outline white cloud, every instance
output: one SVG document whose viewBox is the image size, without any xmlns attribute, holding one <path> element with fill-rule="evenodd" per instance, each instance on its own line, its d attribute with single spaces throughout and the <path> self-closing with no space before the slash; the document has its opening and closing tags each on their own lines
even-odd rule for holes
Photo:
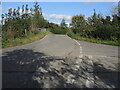
<svg viewBox="0 0 120 90">
<path fill-rule="evenodd" d="M 43 16 L 46 18 L 59 19 L 71 20 L 72 16 L 66 15 L 54 14 L 47 14 L 43 13 Z"/>
<path fill-rule="evenodd" d="M 60 25 L 61 22 L 50 21 L 48 22 L 54 23 Z M 68 23 L 67 21 L 66 23 L 69 28 L 70 24 L 69 21 Z"/>
</svg>

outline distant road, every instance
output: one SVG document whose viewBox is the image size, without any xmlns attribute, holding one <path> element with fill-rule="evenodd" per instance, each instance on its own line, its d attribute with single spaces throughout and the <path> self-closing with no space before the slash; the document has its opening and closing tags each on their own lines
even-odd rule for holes
<svg viewBox="0 0 120 90">
<path fill-rule="evenodd" d="M 37 52 L 41 52 L 47 55 L 52 56 L 69 57 L 78 57 L 82 55 L 83 57 L 83 55 L 96 58 L 110 58 L 115 59 L 110 61 L 110 62 L 117 63 L 118 61 L 118 47 L 116 46 L 107 45 L 92 43 L 84 41 L 81 41 L 77 40 L 79 41 L 74 40 L 69 37 L 65 35 L 57 35 L 51 34 L 46 36 L 43 39 L 32 43 L 20 46 L 18 46 L 10 48 L 3 49 L 3 53 L 5 52 L 21 49 L 30 49 Z"/>
<path fill-rule="evenodd" d="M 73 57 L 77 57 L 79 54 L 79 48 L 77 43 L 67 36 L 65 35 L 57 35 L 51 34 L 44 37 L 44 38 L 38 41 L 28 44 L 20 46 L 18 46 L 10 48 L 3 49 L 3 53 L 5 52 L 21 49 L 30 49 L 35 51 L 44 53 L 51 56 L 60 56 L 64 57 L 69 55 L 70 53 Z"/>
<path fill-rule="evenodd" d="M 38 85 L 34 83 L 33 78 L 39 82 L 39 83 L 43 82 L 48 82 L 42 77 L 40 78 L 43 78 L 42 81 L 38 81 L 42 79 L 37 79 L 34 77 L 38 71 L 39 67 L 43 69 L 40 69 L 41 73 L 43 70 L 46 74 L 47 71 L 51 72 L 52 68 L 54 72 L 53 74 L 55 75 L 56 71 L 60 71 L 59 72 L 56 77 L 60 75 L 61 75 L 61 80 L 65 79 L 64 82 L 65 82 L 68 75 L 67 74 L 72 72 L 68 71 L 63 71 L 68 73 L 66 74 L 60 74 L 63 70 L 68 68 L 69 66 L 71 69 L 75 69 L 73 68 L 76 62 L 82 62 L 79 60 L 83 60 L 82 64 L 78 64 L 79 66 L 75 66 L 78 68 L 78 73 L 81 74 L 80 71 L 85 68 L 81 68 L 80 70 L 80 66 L 82 67 L 88 68 L 89 65 L 85 66 L 84 67 L 85 60 L 87 63 L 91 60 L 93 67 L 94 71 L 101 72 L 102 74 L 101 76 L 97 75 L 101 80 L 103 83 L 97 82 L 99 87 L 109 87 L 106 85 L 110 84 L 109 88 L 110 87 L 117 87 L 116 80 L 117 77 L 116 75 L 118 70 L 117 71 L 118 57 L 118 47 L 116 46 L 105 45 L 93 43 L 82 41 L 72 39 L 69 37 L 65 35 L 61 35 L 49 34 L 42 39 L 29 44 L 14 47 L 6 48 L 2 50 L 2 61 L 3 81 L 3 86 L 4 88 L 9 87 L 7 88 L 14 87 L 39 87 L 43 85 L 44 84 Z M 84 87 L 84 84 L 79 85 L 80 82 L 75 82 L 79 84 L 74 87 Z M 49 87 L 57 84 L 55 84 L 50 85 L 46 84 L 42 87 Z M 69 59 L 62 61 L 61 61 L 63 57 L 63 59 L 68 58 L 70 58 Z M 111 81 L 111 77 L 116 77 L 116 78 L 112 79 L 114 81 Z M 113 72 L 116 74 L 111 73 L 113 74 L 112 75 L 107 72 Z M 83 82 L 88 83 L 88 82 L 85 78 L 85 82 L 83 79 Z M 102 67 L 97 67 L 102 64 Z M 55 61 L 54 61 L 52 57 L 54 57 Z M 66 81 L 70 83 L 70 80 Z M 106 73 L 103 74 L 102 72 L 106 72 Z M 86 85 L 86 87 L 89 86 L 90 85 Z M 58 59 L 58 57 L 61 58 L 61 59 Z M 48 75 L 51 75 L 49 72 Z M 79 78 L 77 77 L 76 81 Z M 50 83 L 50 81 L 53 81 L 51 79 L 49 82 Z M 55 82 L 51 82 L 52 83 L 57 83 Z M 42 74 L 40 76 L 44 74 L 42 72 Z M 52 65 L 49 67 L 47 66 Z M 73 82 L 71 79 L 72 83 L 73 83 L 74 79 Z M 98 64 L 97 65 L 97 66 L 94 65 Z M 59 80 L 58 77 L 57 80 Z M 27 83 L 30 82 L 30 84 Z M 61 86 L 64 87 L 64 86 L 65 85 Z M 67 67 L 65 66 L 68 65 Z M 107 79 L 109 80 L 104 80 Z"/>
<path fill-rule="evenodd" d="M 10 48 L 3 49 L 3 52 L 9 51 L 17 49 L 28 49 L 26 48 L 31 49 L 39 52 L 43 52 L 49 55 L 56 56 L 65 56 L 69 54 L 71 52 L 75 50 L 77 50 L 78 46 L 78 44 L 73 40 L 68 37 L 69 36 L 63 35 L 57 35 L 52 34 L 45 36 L 43 39 L 32 43 L 20 46 L 18 46 Z M 81 52 L 86 55 L 101 56 L 116 57 L 118 57 L 118 46 L 105 45 L 101 44 L 92 43 L 84 41 L 77 41 L 80 43 L 80 47 L 81 46 L 83 51 Z M 77 53 L 74 54 L 80 53 L 79 52 L 79 51 L 78 49 Z M 76 56 L 78 55 L 74 55 Z"/>
</svg>

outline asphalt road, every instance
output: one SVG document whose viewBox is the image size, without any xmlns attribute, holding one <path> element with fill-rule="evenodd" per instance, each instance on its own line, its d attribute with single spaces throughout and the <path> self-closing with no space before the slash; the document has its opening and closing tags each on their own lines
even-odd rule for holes
<svg viewBox="0 0 120 90">
<path fill-rule="evenodd" d="M 3 79 L 2 84 L 3 82 L 3 88 L 9 88 L 14 87 L 18 88 L 25 87 L 29 88 L 32 87 L 38 88 L 39 87 L 52 87 L 50 88 L 57 87 L 72 87 L 70 86 L 79 87 L 118 87 L 117 83 L 118 77 L 118 68 L 117 70 L 118 62 L 118 47 L 116 46 L 105 45 L 92 43 L 83 41 L 77 41 L 72 39 L 65 35 L 59 35 L 49 34 L 42 39 L 38 41 L 28 44 L 25 45 L 8 48 L 2 50 L 2 71 Z M 80 77 L 82 71 L 88 73 L 87 74 L 86 78 L 78 80 L 78 76 Z M 91 85 L 89 80 L 87 80 L 88 77 L 92 77 L 94 76 L 94 81 L 97 85 Z M 87 72 L 85 68 L 91 67 L 91 65 L 94 73 L 94 75 L 92 73 L 92 76 Z M 75 65 L 78 69 L 77 74 L 75 74 L 77 68 L 73 68 Z M 85 64 L 90 62 L 92 62 L 92 64 L 90 65 Z M 51 79 L 47 77 L 51 77 L 55 76 Z M 45 83 L 51 83 L 50 85 Z M 67 83 L 68 84 L 63 84 L 63 83 Z M 76 65 L 75 63 L 77 63 L 77 67 Z M 63 70 L 66 69 L 66 71 Z M 100 73 L 99 75 L 97 74 Z M 71 77 L 72 79 L 69 78 Z M 50 81 L 55 81 L 53 82 Z M 59 86 L 58 84 L 59 81 Z"/>
<path fill-rule="evenodd" d="M 20 46 L 13 47 L 11 48 L 7 48 L 2 50 L 3 53 L 7 51 L 10 51 L 20 49 L 30 49 L 40 52 L 42 52 L 48 55 L 55 56 L 65 56 L 72 52 L 76 50 L 77 53 L 75 53 L 75 56 L 78 56 L 79 50 L 78 51 L 79 46 L 78 43 L 77 43 L 73 40 L 68 37 L 69 36 L 63 35 L 58 35 L 50 34 L 52 35 L 48 35 L 41 40 L 28 44 Z M 83 55 L 95 56 L 106 57 L 118 57 L 118 47 L 116 46 L 107 45 L 92 43 L 84 41 L 77 41 L 79 42 L 81 47 L 82 47 L 82 51 Z"/>
<path fill-rule="evenodd" d="M 34 51 L 45 53 L 46 55 L 55 56 L 59 56 L 64 57 L 70 54 L 75 51 L 76 52 L 72 54 L 72 56 L 77 57 L 79 52 L 79 51 L 78 47 L 79 48 L 77 43 L 65 35 L 57 35 L 52 34 L 45 36 L 43 39 L 32 43 L 20 46 L 18 46 L 10 48 L 3 49 L 3 53 L 6 52 L 15 50 L 24 49 L 30 49 Z"/>
<path fill-rule="evenodd" d="M 87 56 L 93 60 L 93 62 L 97 62 L 96 61 L 100 63 L 104 64 L 104 65 L 109 67 L 109 65 L 114 66 L 118 64 L 119 63 L 118 60 L 120 58 L 118 54 L 118 46 L 105 45 L 101 44 L 92 43 L 83 41 L 78 41 L 80 44 L 82 48 L 82 52 L 83 56 Z"/>
<path fill-rule="evenodd" d="M 78 41 L 81 45 L 83 48 L 83 54 L 88 55 L 94 56 L 107 57 L 118 57 L 118 47 L 116 46 L 106 45 L 93 43 L 82 41 Z"/>
</svg>

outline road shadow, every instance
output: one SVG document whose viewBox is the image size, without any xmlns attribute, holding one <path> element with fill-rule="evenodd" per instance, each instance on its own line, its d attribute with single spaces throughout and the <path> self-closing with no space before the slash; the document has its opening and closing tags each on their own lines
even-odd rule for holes
<svg viewBox="0 0 120 90">
<path fill-rule="evenodd" d="M 89 67 L 88 61 L 90 60 L 87 58 L 83 59 L 84 63 L 83 61 L 80 65 L 80 67 L 77 71 L 72 67 L 73 63 L 69 64 L 64 61 L 68 61 L 70 59 L 66 60 L 65 58 L 55 57 L 48 56 L 43 53 L 34 51 L 29 49 L 19 49 L 21 50 L 16 50 L 7 52 L 2 54 L 2 87 L 5 88 L 86 88 L 85 83 L 87 76 L 84 75 L 89 75 L 87 71 L 87 67 Z M 103 88 L 107 85 L 110 87 L 118 87 L 118 73 L 117 71 L 113 71 L 110 69 L 108 69 L 98 63 L 93 62 L 93 67 L 92 65 L 93 71 L 93 76 L 95 76 L 94 79 L 95 84 L 94 87 Z M 75 80 L 75 83 L 67 83 L 67 78 L 71 75 L 75 75 L 74 79 Z M 83 82 L 82 79 L 82 78 L 84 78 Z M 75 59 L 71 59 L 72 61 Z M 72 80 L 73 80 L 73 79 L 69 79 Z M 71 62 L 70 60 L 69 62 Z"/>
<path fill-rule="evenodd" d="M 64 62 L 64 60 L 57 57 L 51 57 L 47 56 L 43 53 L 39 52 L 34 52 L 33 50 L 27 49 L 19 49 L 21 50 L 16 50 L 7 52 L 2 54 L 2 87 L 5 88 L 46 88 L 44 87 L 53 88 L 53 87 L 56 88 L 75 87 L 76 87 L 75 85 L 71 84 L 66 84 L 66 80 L 60 74 L 59 76 L 60 71 L 55 70 L 54 66 L 53 68 L 50 68 L 50 61 L 51 62 L 59 61 L 60 60 Z M 52 67 L 52 64 L 51 66 Z"/>
<path fill-rule="evenodd" d="M 81 63 L 81 70 L 84 74 L 85 72 L 84 78 L 88 79 L 88 80 L 92 86 L 93 87 L 92 88 L 118 88 L 119 86 L 118 81 L 119 83 L 119 77 L 118 66 L 120 65 L 116 64 L 118 65 L 114 65 L 117 67 L 110 66 L 112 65 L 107 65 L 102 62 L 98 62 L 98 60 L 96 63 L 96 60 L 93 60 L 89 58 L 86 56 L 85 56 L 81 59 L 83 59 Z M 89 87 L 87 88 L 92 87 L 91 86 L 87 85 Z M 99 60 L 101 61 L 100 58 Z M 110 67 L 105 67 L 108 66 Z M 93 81 L 93 85 L 92 83 Z M 86 75 L 88 76 L 85 76 Z"/>
<path fill-rule="evenodd" d="M 34 73 L 38 66 L 43 65 L 40 63 L 44 62 L 44 60 L 40 58 L 43 56 L 45 56 L 44 54 L 39 52 L 35 52 L 31 50 L 25 49 L 21 49 L 23 50 L 16 50 L 9 52 L 4 53 L 2 57 L 2 87 L 5 88 L 21 88 L 34 87 L 32 88 L 37 87 L 41 85 L 38 85 L 34 80 L 33 82 L 32 77 Z"/>
<path fill-rule="evenodd" d="M 118 66 L 117 68 L 118 65 L 116 65 L 116 70 L 112 70 L 109 68 L 105 68 L 102 64 L 96 63 L 94 61 L 93 72 L 94 76 L 96 76 L 95 79 L 94 83 L 95 81 L 95 87 L 102 88 L 113 88 L 111 87 L 116 88 L 120 87 L 119 86 L 118 82 L 119 84 L 119 77 L 118 79 L 119 75 L 120 72 L 116 71 L 118 70 Z"/>
</svg>

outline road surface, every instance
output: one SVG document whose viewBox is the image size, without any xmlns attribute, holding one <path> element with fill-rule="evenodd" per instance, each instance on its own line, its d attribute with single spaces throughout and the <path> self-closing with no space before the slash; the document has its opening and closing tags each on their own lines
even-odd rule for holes
<svg viewBox="0 0 120 90">
<path fill-rule="evenodd" d="M 59 35 L 49 34 L 42 39 L 38 41 L 29 44 L 3 49 L 2 54 L 2 73 L 3 77 L 2 78 L 3 88 L 52 88 L 65 87 L 89 88 L 94 87 L 111 88 L 118 87 L 118 57 L 118 47 L 116 46 L 105 45 L 92 43 L 83 41 L 79 41 L 72 39 L 69 37 L 65 35 Z"/>
</svg>

